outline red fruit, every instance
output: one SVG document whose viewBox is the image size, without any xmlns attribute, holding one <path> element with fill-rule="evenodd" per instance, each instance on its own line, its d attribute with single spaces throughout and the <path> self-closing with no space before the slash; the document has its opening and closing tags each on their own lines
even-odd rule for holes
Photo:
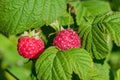
<svg viewBox="0 0 120 80">
<path fill-rule="evenodd" d="M 24 58 L 33 59 L 38 57 L 40 55 L 38 54 L 42 54 L 41 53 L 44 49 L 44 41 L 43 43 L 42 39 L 37 39 L 33 37 L 22 37 L 20 38 L 19 38 L 18 42 L 17 49 L 20 55 L 24 57 Z"/>
<path fill-rule="evenodd" d="M 70 29 L 63 29 L 65 30 L 61 30 L 54 39 L 53 41 L 53 45 L 56 46 L 62 50 L 66 50 L 72 48 L 77 48 L 81 47 L 81 41 L 77 33 L 74 33 L 76 32 Z"/>
</svg>

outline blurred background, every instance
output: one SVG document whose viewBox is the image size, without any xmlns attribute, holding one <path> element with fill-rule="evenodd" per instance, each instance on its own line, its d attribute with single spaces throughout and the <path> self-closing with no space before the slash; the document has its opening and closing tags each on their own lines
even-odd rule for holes
<svg viewBox="0 0 120 80">
<path fill-rule="evenodd" d="M 15 36 L 12 36 L 12 35 L 9 37 L 3 36 L 5 35 L 0 34 L 0 80 L 18 80 L 18 76 L 20 79 L 21 80 L 30 80 L 31 70 L 31 62 L 27 63 L 28 61 L 29 60 L 25 59 L 18 55 L 17 48 L 17 39 L 19 39 Z M 110 73 L 111 79 L 112 80 L 114 80 L 114 75 L 115 75 L 117 70 L 120 69 L 120 47 L 117 47 L 114 43 L 110 46 L 112 46 L 112 52 L 108 58 L 108 62 L 111 67 Z M 108 1 L 110 4 L 112 10 L 115 11 L 120 11 L 120 0 L 105 0 L 103 1 Z M 80 0 L 82 1 L 84 0 Z M 21 73 L 23 74 L 20 74 Z"/>
<path fill-rule="evenodd" d="M 28 60 L 23 58 L 20 56 L 19 55 L 17 51 L 17 37 L 13 36 L 11 36 L 8 38 L 1 34 L 0 35 L 0 80 L 19 80 L 17 79 L 19 76 L 20 80 L 31 80 L 29 79 L 28 79 L 30 75 L 31 71 L 30 73 L 31 69 L 31 62 L 27 63 L 28 61 Z"/>
</svg>

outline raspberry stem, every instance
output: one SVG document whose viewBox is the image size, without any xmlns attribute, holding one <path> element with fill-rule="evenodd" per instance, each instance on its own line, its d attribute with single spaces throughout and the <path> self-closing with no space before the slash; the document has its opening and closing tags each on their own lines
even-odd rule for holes
<svg viewBox="0 0 120 80">
<path fill-rule="evenodd" d="M 68 19 L 69 17 L 68 27 L 70 30 L 70 7 L 69 10 L 69 16 Z"/>
<path fill-rule="evenodd" d="M 29 37 L 32 37 L 32 33 L 30 28 L 29 31 Z"/>
</svg>

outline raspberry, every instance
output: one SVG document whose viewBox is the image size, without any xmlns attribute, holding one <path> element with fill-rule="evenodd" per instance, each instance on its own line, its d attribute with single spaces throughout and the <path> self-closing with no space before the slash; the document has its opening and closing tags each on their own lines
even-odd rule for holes
<svg viewBox="0 0 120 80">
<path fill-rule="evenodd" d="M 19 38 L 18 42 L 17 49 L 20 55 L 24 57 L 24 58 L 33 59 L 38 57 L 39 55 L 40 54 L 41 54 L 44 49 L 44 41 L 43 43 L 42 39 L 38 38 L 40 39 L 37 39 L 33 37 L 23 37 Z"/>
<path fill-rule="evenodd" d="M 65 30 L 61 30 L 54 39 L 53 41 L 53 45 L 56 46 L 62 50 L 66 50 L 72 48 L 77 48 L 81 47 L 81 41 L 77 33 L 74 31 L 70 29 L 63 29 Z"/>
</svg>

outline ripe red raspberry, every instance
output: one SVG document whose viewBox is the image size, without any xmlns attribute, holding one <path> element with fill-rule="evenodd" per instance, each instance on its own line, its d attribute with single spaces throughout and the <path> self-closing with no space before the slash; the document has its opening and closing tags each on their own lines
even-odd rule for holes
<svg viewBox="0 0 120 80">
<path fill-rule="evenodd" d="M 37 39 L 33 37 L 23 37 L 19 38 L 18 42 L 17 49 L 20 55 L 24 57 L 24 58 L 33 59 L 38 57 L 40 55 L 38 54 L 42 54 L 41 53 L 44 49 L 44 43 L 41 39 Z"/>
<path fill-rule="evenodd" d="M 74 33 L 76 32 L 70 29 L 63 29 L 65 30 L 61 30 L 54 39 L 53 41 L 53 45 L 56 46 L 62 50 L 66 50 L 72 48 L 77 48 L 81 47 L 81 41 L 77 33 Z"/>
</svg>

